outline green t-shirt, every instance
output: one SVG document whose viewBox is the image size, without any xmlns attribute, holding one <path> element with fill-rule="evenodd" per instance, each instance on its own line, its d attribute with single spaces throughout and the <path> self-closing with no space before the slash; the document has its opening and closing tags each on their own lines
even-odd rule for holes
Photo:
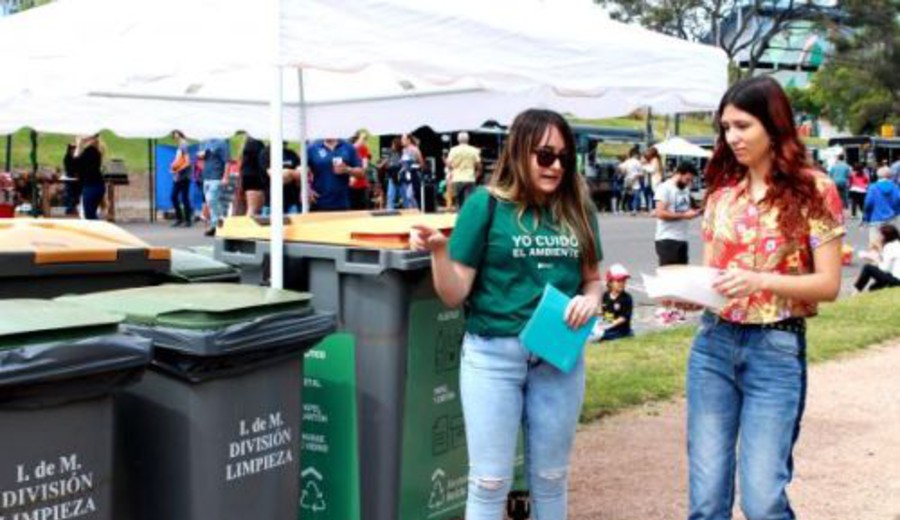
<svg viewBox="0 0 900 520">
<path fill-rule="evenodd" d="M 468 332 L 489 337 L 518 335 L 529 319 L 537 305 L 546 284 L 550 283 L 563 292 L 571 296 L 576 295 L 582 285 L 582 270 L 577 238 L 573 235 L 565 235 L 551 225 L 550 211 L 542 210 L 539 227 L 535 230 L 535 210 L 528 210 L 519 220 L 517 207 L 514 203 L 498 200 L 486 245 L 486 227 L 489 221 L 490 195 L 486 189 L 478 188 L 467 201 L 459 215 L 449 245 L 450 258 L 479 271 L 468 299 L 469 309 L 466 328 Z M 596 218 L 591 218 L 591 225 L 595 238 L 598 260 L 603 258 Z"/>
</svg>

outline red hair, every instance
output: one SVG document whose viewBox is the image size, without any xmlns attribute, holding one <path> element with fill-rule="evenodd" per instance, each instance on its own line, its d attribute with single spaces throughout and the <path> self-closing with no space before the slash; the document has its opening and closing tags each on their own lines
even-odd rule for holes
<svg viewBox="0 0 900 520">
<path fill-rule="evenodd" d="M 764 203 L 778 210 L 778 224 L 780 232 L 789 240 L 801 241 L 809 232 L 808 219 L 813 218 L 830 221 L 836 219 L 828 208 L 824 197 L 817 187 L 816 176 L 820 174 L 808 161 L 806 147 L 800 139 L 794 124 L 794 115 L 788 98 L 779 84 L 771 78 L 762 76 L 752 78 L 736 83 L 723 96 L 716 115 L 718 137 L 715 149 L 705 171 L 706 198 L 721 188 L 734 185 L 744 179 L 747 173 L 747 167 L 739 163 L 726 140 L 724 130 L 719 122 L 726 107 L 732 106 L 755 117 L 762 123 L 770 138 L 773 152 L 773 169 L 766 180 L 769 187 Z"/>
</svg>

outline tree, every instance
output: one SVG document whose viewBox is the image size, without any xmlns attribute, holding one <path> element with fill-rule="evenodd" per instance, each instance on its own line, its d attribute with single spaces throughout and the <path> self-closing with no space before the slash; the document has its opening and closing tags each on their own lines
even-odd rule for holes
<svg viewBox="0 0 900 520">
<path fill-rule="evenodd" d="M 722 48 L 732 63 L 732 78 L 736 79 L 753 75 L 774 38 L 798 21 L 823 21 L 834 16 L 834 9 L 812 0 L 594 0 L 609 9 L 613 18 L 625 22 L 637 22 L 653 30 L 691 41 L 706 42 Z M 742 63 L 738 65 L 737 60 L 744 57 Z"/>
<path fill-rule="evenodd" d="M 54 0 L 21 0 L 18 5 L 17 12 L 21 12 L 32 8 L 47 4 Z"/>
<path fill-rule="evenodd" d="M 833 31 L 832 39 L 836 50 L 829 63 L 815 75 L 811 88 L 813 95 L 822 101 L 824 107 L 823 114 L 839 127 L 848 128 L 854 133 L 875 133 L 882 124 L 900 122 L 900 64 L 900 0 L 844 0 L 840 5 L 847 14 L 844 31 Z"/>
</svg>

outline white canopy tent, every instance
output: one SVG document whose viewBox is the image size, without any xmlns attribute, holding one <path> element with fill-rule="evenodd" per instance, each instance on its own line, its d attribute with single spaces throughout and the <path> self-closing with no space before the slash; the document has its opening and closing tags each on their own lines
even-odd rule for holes
<svg viewBox="0 0 900 520">
<path fill-rule="evenodd" d="M 680 137 L 671 137 L 663 141 L 653 145 L 661 155 L 668 156 L 696 157 L 703 158 L 708 158 L 712 156 L 712 152 L 686 140 Z"/>
<path fill-rule="evenodd" d="M 283 128 L 302 136 L 343 135 L 361 125 L 379 131 L 411 128 L 425 122 L 442 129 L 473 126 L 488 118 L 504 120 L 527 106 L 541 106 L 588 117 L 614 116 L 648 106 L 658 113 L 713 110 L 727 84 L 726 58 L 719 49 L 689 43 L 609 20 L 591 5 L 567 5 L 563 8 L 532 0 L 456 0 L 452 2 L 416 0 L 270 0 L 259 6 L 239 0 L 59 0 L 52 4 L 0 21 L 0 54 L 13 57 L 5 68 L 16 81 L 0 84 L 0 132 L 22 127 L 77 133 L 105 127 L 123 135 L 157 135 L 178 127 L 194 137 L 229 135 L 239 128 L 262 134 L 261 102 L 269 101 L 269 135 L 272 145 L 272 176 L 280 179 Z M 272 193 L 272 285 L 281 286 L 281 190 Z M 361 95 L 340 94 L 340 84 L 360 88 Z M 282 110 L 286 95 L 297 104 L 296 112 Z M 283 86 L 295 76 L 300 80 L 296 90 Z M 321 81 L 321 95 L 312 86 Z"/>
</svg>

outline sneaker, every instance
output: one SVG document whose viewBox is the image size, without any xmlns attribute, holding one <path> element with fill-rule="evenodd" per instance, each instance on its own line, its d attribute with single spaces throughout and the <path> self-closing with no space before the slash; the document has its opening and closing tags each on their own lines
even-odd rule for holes
<svg viewBox="0 0 900 520">
<path fill-rule="evenodd" d="M 204 236 L 210 237 L 215 236 L 215 229 L 214 227 L 210 227 L 204 232 Z"/>
<path fill-rule="evenodd" d="M 171 224 L 170 227 L 174 228 L 177 227 L 181 227 L 183 224 L 183 222 L 179 220 Z"/>
</svg>

